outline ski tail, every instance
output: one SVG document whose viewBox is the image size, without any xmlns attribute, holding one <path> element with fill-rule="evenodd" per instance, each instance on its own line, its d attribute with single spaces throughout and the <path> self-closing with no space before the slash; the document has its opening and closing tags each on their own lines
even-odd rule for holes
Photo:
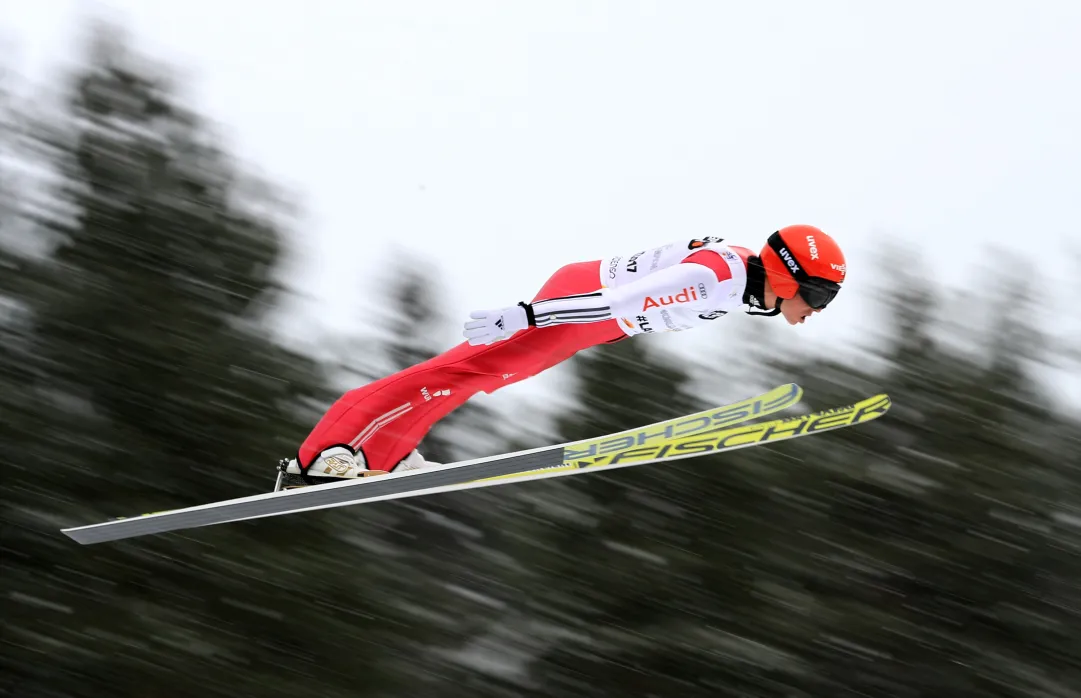
<svg viewBox="0 0 1081 698">
<path fill-rule="evenodd" d="M 797 384 L 791 383 L 778 386 L 759 395 L 695 413 L 616 433 L 555 446 L 531 449 L 450 464 L 436 470 L 408 471 L 369 479 L 365 478 L 296 489 L 284 489 L 270 493 L 177 509 L 152 512 L 128 518 L 122 517 L 96 524 L 62 529 L 63 533 L 80 543 L 88 544 L 216 524 L 359 503 L 368 496 L 464 483 L 477 479 L 544 469 L 563 464 L 568 448 L 574 458 L 591 454 L 602 455 L 618 449 L 620 444 L 639 445 L 652 440 L 692 435 L 776 413 L 794 405 L 801 399 L 803 391 Z"/>
</svg>

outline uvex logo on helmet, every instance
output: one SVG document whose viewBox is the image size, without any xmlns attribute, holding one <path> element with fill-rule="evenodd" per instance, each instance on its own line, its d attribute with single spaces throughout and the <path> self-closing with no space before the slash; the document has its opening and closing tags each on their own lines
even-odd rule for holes
<svg viewBox="0 0 1081 698">
<path fill-rule="evenodd" d="M 781 257 L 789 268 L 794 274 L 798 274 L 801 270 L 801 268 L 787 248 L 787 247 L 781 249 L 780 254 Z"/>
</svg>

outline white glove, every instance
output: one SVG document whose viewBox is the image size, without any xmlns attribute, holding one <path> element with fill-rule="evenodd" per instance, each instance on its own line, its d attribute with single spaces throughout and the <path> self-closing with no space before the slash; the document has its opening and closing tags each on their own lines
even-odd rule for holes
<svg viewBox="0 0 1081 698">
<path fill-rule="evenodd" d="M 463 335 L 468 339 L 470 345 L 491 344 L 508 338 L 517 332 L 529 328 L 529 315 L 525 304 L 521 303 L 515 306 L 499 309 L 475 311 L 469 315 L 473 320 L 465 323 Z"/>
</svg>

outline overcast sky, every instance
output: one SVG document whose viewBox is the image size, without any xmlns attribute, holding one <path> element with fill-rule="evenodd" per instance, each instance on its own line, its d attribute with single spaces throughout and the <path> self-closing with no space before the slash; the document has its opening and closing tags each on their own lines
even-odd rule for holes
<svg viewBox="0 0 1081 698">
<path fill-rule="evenodd" d="M 125 21 L 142 49 L 188 70 L 198 106 L 226 126 L 234 150 L 301 195 L 305 209 L 304 242 L 310 248 L 298 279 L 313 296 L 316 309 L 299 329 L 306 334 L 357 312 L 368 275 L 379 272 L 395 243 L 425 254 L 444 292 L 447 310 L 464 319 L 473 308 L 507 305 L 528 298 L 558 265 L 708 233 L 757 249 L 772 230 L 797 221 L 818 225 L 841 240 L 848 255 L 849 280 L 838 304 L 799 329 L 779 328 L 780 336 L 839 342 L 861 338 L 867 323 L 859 296 L 882 282 L 872 265 L 877 244 L 886 237 L 904 237 L 927 251 L 941 280 L 960 288 L 995 283 L 994 273 L 976 274 L 985 242 L 1001 243 L 1038 262 L 1055 282 L 1047 300 L 1081 291 L 1067 253 L 1081 236 L 1081 3 L 1075 0 L 879 2 L 689 2 L 310 0 L 111 0 L 105 4 L 64 0 L 0 0 L 0 20 L 23 74 L 34 77 L 72 57 L 80 21 L 94 12 Z M 669 348 L 725 347 L 723 335 L 761 320 L 739 316 L 713 328 L 664 340 Z M 450 326 L 445 342 L 456 341 L 459 328 Z"/>
</svg>

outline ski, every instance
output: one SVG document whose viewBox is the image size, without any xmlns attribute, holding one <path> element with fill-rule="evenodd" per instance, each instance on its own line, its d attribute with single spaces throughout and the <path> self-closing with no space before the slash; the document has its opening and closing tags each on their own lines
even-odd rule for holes
<svg viewBox="0 0 1081 698">
<path fill-rule="evenodd" d="M 744 448 L 772 444 L 800 437 L 867 423 L 885 415 L 893 403 L 887 394 L 877 394 L 847 406 L 749 425 L 716 429 L 659 443 L 564 462 L 554 466 L 462 483 L 383 494 L 367 492 L 368 496 L 347 503 L 369 503 L 552 478 L 590 472 L 662 463 L 732 451 Z"/>
<path fill-rule="evenodd" d="M 797 403 L 803 391 L 792 383 L 747 400 L 611 435 L 451 464 L 436 469 L 392 474 L 251 496 L 61 530 L 82 545 L 210 525 L 326 508 L 513 483 L 593 471 L 677 460 L 774 442 L 868 422 L 889 410 L 889 397 L 881 394 L 846 407 L 750 425 L 733 427 L 754 418 L 773 414 Z"/>
<path fill-rule="evenodd" d="M 118 517 L 102 523 L 63 529 L 63 533 L 83 544 L 94 543 L 260 517 L 359 503 L 375 492 L 353 488 L 369 487 L 379 480 L 378 494 L 384 494 L 466 483 L 474 480 L 538 472 L 565 463 L 567 453 L 572 460 L 592 456 L 604 456 L 633 446 L 638 447 L 660 440 L 687 437 L 777 413 L 798 403 L 804 393 L 798 385 L 790 383 L 778 386 L 759 395 L 721 406 L 613 434 L 552 446 L 480 458 L 446 465 L 438 469 L 406 472 L 274 492 L 179 509 L 153 512 L 134 517 Z"/>
</svg>

